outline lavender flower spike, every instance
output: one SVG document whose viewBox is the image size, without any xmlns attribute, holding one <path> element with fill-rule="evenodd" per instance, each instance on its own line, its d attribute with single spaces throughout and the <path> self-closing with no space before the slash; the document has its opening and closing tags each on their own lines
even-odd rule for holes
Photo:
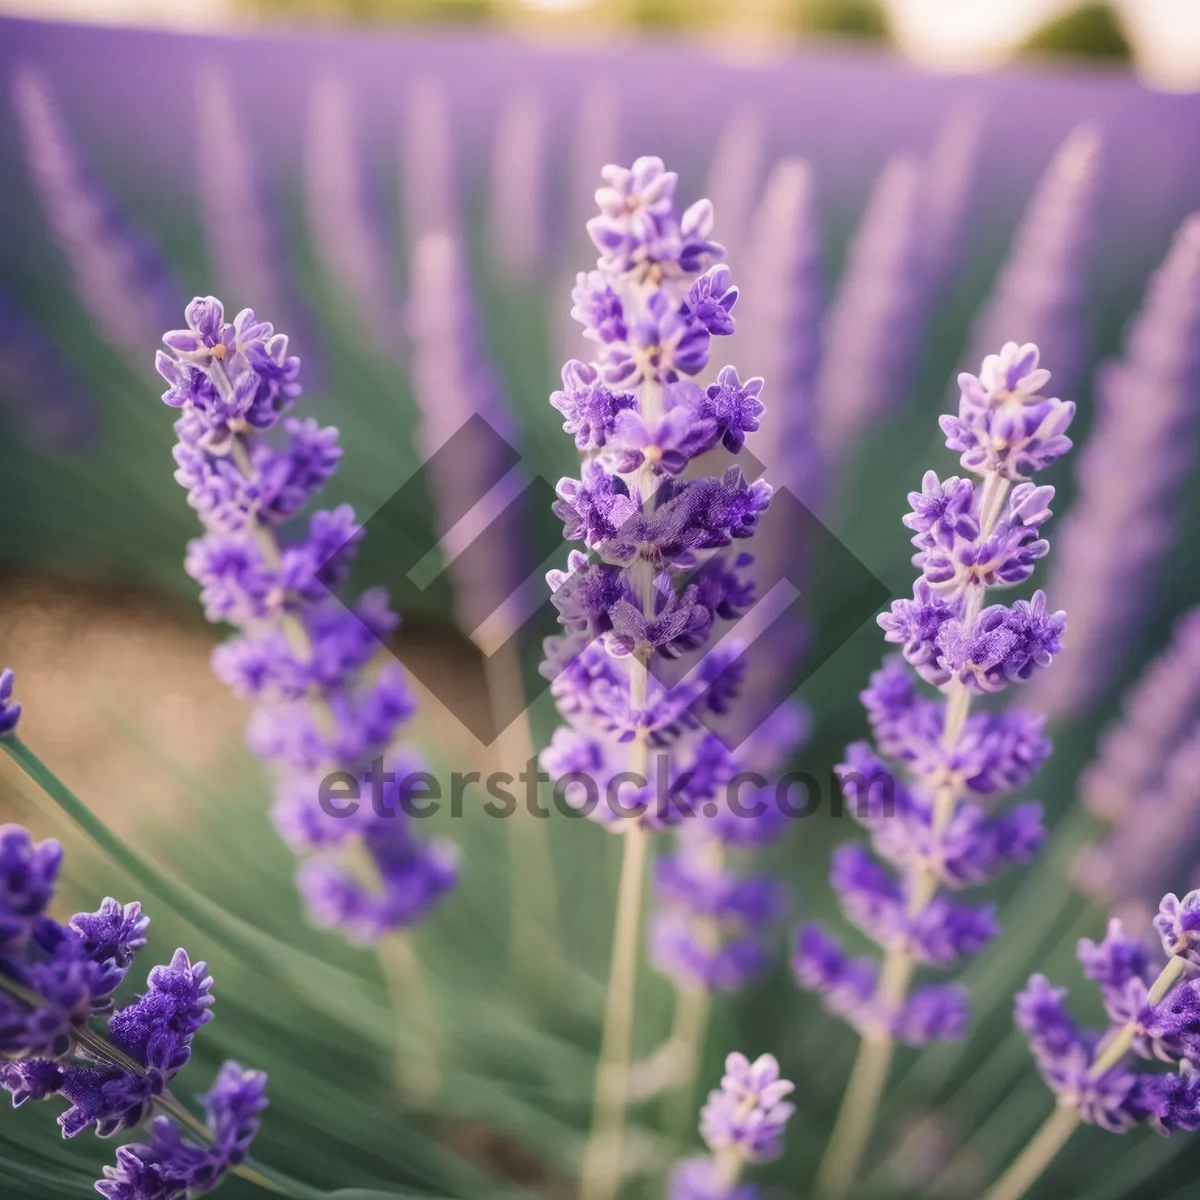
<svg viewBox="0 0 1200 1200">
<path fill-rule="evenodd" d="M 304 160 L 306 211 L 311 238 L 324 268 L 353 311 L 355 321 L 378 351 L 391 357 L 396 355 L 399 331 L 398 308 L 387 272 L 388 255 L 385 251 L 379 220 L 370 203 L 355 123 L 353 94 L 343 79 L 327 74 L 316 79 L 310 98 Z"/>
<path fill-rule="evenodd" d="M 1077 392 L 1086 358 L 1085 332 L 1088 289 L 1087 268 L 1098 198 L 1100 135 L 1096 128 L 1085 124 L 1074 130 L 1060 147 L 1045 172 L 1015 234 L 1009 256 L 972 330 L 969 361 L 975 361 L 1006 339 L 1036 342 L 1055 367 L 1060 392 L 1070 398 Z"/>
<path fill-rule="evenodd" d="M 186 569 L 198 583 L 208 619 L 228 622 L 239 632 L 214 652 L 213 669 L 236 693 L 254 703 L 247 733 L 248 746 L 271 766 L 277 781 L 275 824 L 292 847 L 306 856 L 296 878 L 314 922 L 340 928 L 354 941 L 373 941 L 420 918 L 455 882 L 454 850 L 445 844 L 422 845 L 399 808 L 421 767 L 413 754 L 399 751 L 384 769 L 384 756 L 415 708 L 402 671 L 392 665 L 370 677 L 367 665 L 398 623 L 382 590 L 369 591 L 348 609 L 329 591 L 343 580 L 362 533 L 349 506 L 313 511 L 300 538 L 282 543 L 275 532 L 320 491 L 341 460 L 336 430 L 285 416 L 299 394 L 299 360 L 288 354 L 287 339 L 247 308 L 227 324 L 220 301 L 203 296 L 186 307 L 187 328 L 166 333 L 156 367 L 169 384 L 163 402 L 179 410 L 176 476 L 207 532 L 188 546 Z M 334 770 L 373 800 L 368 812 L 359 804 L 336 820 L 321 801 L 321 781 Z M 378 882 L 370 888 L 349 861 L 365 855 Z M 269 443 L 262 434 L 281 425 L 283 439 Z"/>
<path fill-rule="evenodd" d="M 522 538 L 519 494 L 523 482 L 518 472 L 506 473 L 496 457 L 508 451 L 516 431 L 494 370 L 486 359 L 460 243 L 448 235 L 432 235 L 416 244 L 412 260 L 413 293 L 409 318 L 413 349 L 412 378 L 421 418 L 418 434 L 422 454 L 431 467 L 440 532 L 455 583 L 456 611 L 460 627 L 490 654 L 517 625 L 518 588 L 526 576 L 527 549 Z M 472 504 L 481 480 L 499 479 L 481 502 Z M 453 437 L 455 447 L 451 463 L 438 459 L 436 452 Z M 471 423 L 471 417 L 481 417 L 487 426 Z"/>
<path fill-rule="evenodd" d="M 796 1108 L 784 1098 L 794 1090 L 792 1082 L 780 1078 L 779 1064 L 771 1054 L 764 1054 L 752 1063 L 738 1052 L 728 1055 L 720 1087 L 711 1092 L 701 1113 L 700 1130 L 711 1155 L 684 1159 L 673 1168 L 667 1188 L 667 1200 L 756 1200 L 760 1189 L 738 1182 L 745 1167 L 780 1157 L 784 1130 Z"/>
<path fill-rule="evenodd" d="M 1163 880 L 1191 863 L 1195 848 L 1193 828 L 1196 797 L 1200 789 L 1200 721 L 1167 753 L 1155 780 L 1130 797 L 1130 809 L 1099 844 L 1084 848 L 1073 865 L 1072 877 L 1078 888 L 1095 898 L 1122 907 L 1122 911 L 1142 910 L 1161 892 Z"/>
<path fill-rule="evenodd" d="M 980 803 L 1025 785 L 1050 753 L 1038 718 L 1020 709 L 971 714 L 972 696 L 1025 682 L 1050 665 L 1061 648 L 1066 615 L 1050 611 L 1043 591 L 1009 605 L 984 605 L 989 591 L 1026 581 L 1049 547 L 1040 530 L 1049 518 L 1053 489 L 1025 479 L 1071 448 L 1065 433 L 1075 407 L 1042 395 L 1050 374 L 1040 367 L 1037 346 L 1009 343 L 985 359 L 979 375 L 962 374 L 959 413 L 940 418 L 948 449 L 959 451 L 961 465 L 981 481 L 927 472 L 904 520 L 917 550 L 912 562 L 920 571 L 911 599 L 898 600 L 878 620 L 887 641 L 899 647 L 903 658 L 888 659 L 862 695 L 878 750 L 862 742 L 849 745 L 838 771 L 847 800 L 883 865 L 858 843 L 836 850 L 830 879 L 848 919 L 884 950 L 883 964 L 847 957 L 834 940 L 815 926 L 801 932 L 794 964 L 800 985 L 821 995 L 826 1008 L 851 1023 L 864 1038 L 855 1079 L 869 1079 L 870 1089 L 845 1100 L 815 1188 L 820 1197 L 844 1197 L 853 1182 L 897 1039 L 913 1045 L 961 1037 L 967 1024 L 966 994 L 956 985 L 934 985 L 908 993 L 917 965 L 947 967 L 978 952 L 997 932 L 992 907 L 962 905 L 954 894 L 1031 860 L 1043 841 L 1040 806 L 1029 803 L 995 816 Z M 940 689 L 939 699 L 921 693 L 918 680 Z"/>
<path fill-rule="evenodd" d="M 710 197 L 715 211 L 721 214 L 722 231 L 729 259 L 740 272 L 744 264 L 744 245 L 750 226 L 754 204 L 761 191 L 763 170 L 766 159 L 766 123 L 761 109 L 748 106 L 734 110 L 723 124 L 714 149 L 705 183 L 705 193 Z"/>
<path fill-rule="evenodd" d="M 169 1094 L 168 1085 L 189 1060 L 193 1038 L 212 1018 L 212 981 L 204 963 L 192 963 L 184 949 L 177 950 L 170 963 L 151 969 L 145 993 L 128 1006 L 113 1011 L 113 996 L 145 943 L 148 920 L 138 904 L 105 899 L 97 913 L 78 913 L 62 925 L 47 914 L 55 892 L 63 852 L 56 842 L 35 843 L 23 827 L 0 826 L 0 1086 L 11 1094 L 14 1107 L 59 1096 L 68 1105 L 57 1119 L 65 1138 L 75 1137 L 89 1127 L 104 1138 L 150 1121 Z M 228 1171 L 241 1165 L 258 1128 L 258 1115 L 265 1106 L 266 1076 L 226 1062 L 207 1100 L 210 1139 L 203 1146 L 184 1141 L 179 1127 L 165 1115 L 154 1120 L 152 1145 L 123 1147 L 95 1189 L 109 1200 L 181 1199 L 214 1189 Z M 102 1016 L 107 1024 L 103 1036 L 90 1023 Z M 95 1038 L 102 1037 L 107 1052 L 97 1053 Z"/>
<path fill-rule="evenodd" d="M 765 465 L 775 485 L 785 487 L 810 507 L 817 506 L 821 492 L 821 462 L 816 443 L 816 389 L 820 352 L 820 323 L 824 306 L 821 272 L 821 244 L 811 168 L 801 159 L 784 159 L 773 168 L 754 219 L 746 259 L 747 290 L 737 344 L 770 382 L 777 400 L 762 417 L 759 430 L 748 435 L 747 446 Z"/>
<path fill-rule="evenodd" d="M 516 92 L 501 113 L 493 150 L 490 198 L 490 242 L 497 256 L 499 265 L 521 282 L 527 283 L 536 279 L 543 260 L 546 219 L 544 190 L 546 182 L 547 125 L 544 100 L 533 90 L 521 90 Z"/>
<path fill-rule="evenodd" d="M 161 329 L 178 307 L 177 290 L 155 245 L 145 235 L 129 226 L 115 199 L 106 190 L 75 143 L 53 97 L 49 82 L 36 68 L 19 67 L 13 76 L 12 89 L 25 157 L 52 234 L 66 258 L 78 297 L 94 329 L 115 349 L 136 358 L 139 363 L 153 342 L 152 330 Z"/>
<path fill-rule="evenodd" d="M 1077 497 L 1061 531 L 1061 555 L 1053 577 L 1057 592 L 1066 598 L 1073 616 L 1072 642 L 1055 673 L 1038 682 L 1037 703 L 1053 717 L 1077 716 L 1099 702 L 1121 659 L 1120 649 L 1130 644 L 1144 619 L 1158 570 L 1164 563 L 1176 531 L 1180 489 L 1195 467 L 1198 431 L 1193 402 L 1200 388 L 1200 216 L 1199 212 L 1185 220 L 1127 332 L 1123 359 L 1105 366 L 1097 378 L 1097 416 L 1075 467 Z M 1153 470 L 1129 469 L 1130 463 L 1154 463 Z"/>
<path fill-rule="evenodd" d="M 92 447 L 99 435 L 99 410 L 95 398 L 86 390 L 51 337 L 19 309 L 10 294 L 0 287 L 0 413 L 10 419 L 17 436 L 38 454 L 53 456 L 80 453 Z"/>
<path fill-rule="evenodd" d="M 1092 814 L 1107 821 L 1121 821 L 1130 810 L 1132 802 L 1155 780 L 1170 747 L 1200 710 L 1200 607 L 1187 611 L 1175 624 L 1171 645 L 1147 666 L 1123 698 L 1120 718 L 1100 736 L 1096 760 L 1080 776 L 1079 795 Z"/>
<path fill-rule="evenodd" d="M 702 721 L 720 715 L 733 697 L 716 684 L 733 660 L 726 645 L 704 654 L 720 623 L 740 616 L 752 601 L 748 556 L 731 548 L 754 533 L 772 492 L 766 482 L 748 482 L 736 466 L 719 478 L 684 478 L 685 467 L 720 442 L 735 452 L 760 423 L 763 381 L 726 366 L 706 390 L 692 380 L 708 364 L 713 338 L 732 334 L 739 291 L 712 238 L 713 208 L 703 199 L 681 213 L 675 206 L 676 176 L 657 158 L 643 157 L 629 168 L 607 166 L 588 231 L 600 253 L 596 270 L 578 275 L 572 309 L 594 351 L 593 362 L 569 361 L 553 401 L 585 459 L 578 479 L 560 480 L 555 510 L 567 536 L 592 552 L 571 554 L 567 570 L 548 575 L 563 634 L 547 640 L 544 670 L 565 721 L 541 756 L 543 769 L 564 788 L 582 775 L 592 783 L 576 801 L 626 839 L 592 1131 L 580 1179 L 582 1200 L 613 1200 L 619 1184 L 619 1146 L 625 1119 L 638 936 L 648 829 L 680 825 L 686 813 L 720 809 L 717 799 L 738 768 L 726 746 Z M 687 851 L 658 878 L 672 905 L 653 935 L 660 965 L 708 981 L 721 971 L 736 980 L 744 963 L 704 944 L 689 918 L 704 916 L 733 883 L 721 872 L 698 879 Z"/>
<path fill-rule="evenodd" d="M 1017 1200 L 1035 1181 L 1080 1123 L 1093 1124 L 1119 1134 L 1145 1123 L 1163 1135 L 1200 1130 L 1200 982 L 1194 974 L 1200 940 L 1200 893 L 1192 892 L 1181 901 L 1173 894 L 1163 898 L 1155 925 L 1168 961 L 1160 967 L 1146 943 L 1128 936 L 1119 920 L 1112 919 L 1103 942 L 1080 939 L 1077 953 L 1086 977 L 1097 984 L 1110 1025 L 1107 1030 L 1080 1030 L 1066 1010 L 1067 989 L 1052 987 L 1043 975 L 1033 975 L 1015 1002 L 1016 1023 L 1028 1039 L 1037 1068 L 1056 1097 L 1056 1111 L 1000 1180 L 988 1191 L 984 1200 Z M 1145 1069 L 1142 1064 L 1168 1063 L 1166 1072 Z"/>
<path fill-rule="evenodd" d="M 402 138 L 402 181 L 405 224 L 410 245 L 416 245 L 424 236 L 459 228 L 461 205 L 455 161 L 455 145 L 448 92 L 443 82 L 432 74 L 415 77 L 408 88 L 404 103 Z"/>
<path fill-rule="evenodd" d="M 899 155 L 888 162 L 875 185 L 851 247 L 825 327 L 817 392 L 819 399 L 818 438 L 827 461 L 838 461 L 863 428 L 895 403 L 909 383 L 925 309 L 922 178 L 917 162 Z"/>
<path fill-rule="evenodd" d="M 1094 816 L 1113 825 L 1102 841 L 1083 847 L 1071 867 L 1072 882 L 1082 891 L 1111 905 L 1144 905 L 1151 901 L 1194 843 L 1180 833 L 1189 827 L 1179 814 L 1188 813 L 1199 758 L 1196 726 L 1200 713 L 1200 609 L 1190 610 L 1177 621 L 1171 645 L 1147 666 L 1123 699 L 1121 717 L 1100 735 L 1096 759 L 1080 774 L 1078 790 L 1081 801 Z"/>
</svg>

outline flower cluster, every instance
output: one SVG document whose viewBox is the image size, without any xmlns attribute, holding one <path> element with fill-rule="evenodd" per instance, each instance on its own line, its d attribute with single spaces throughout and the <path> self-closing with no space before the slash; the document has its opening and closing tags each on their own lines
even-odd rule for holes
<svg viewBox="0 0 1200 1200">
<path fill-rule="evenodd" d="M 1038 1069 L 1062 1106 L 1074 1107 L 1083 1121 L 1119 1133 L 1145 1121 L 1161 1133 L 1200 1130 L 1200 977 L 1200 892 L 1191 892 L 1180 901 L 1173 893 L 1164 897 L 1153 923 L 1169 961 L 1160 970 L 1145 944 L 1127 936 L 1119 919 L 1110 920 L 1104 941 L 1080 940 L 1077 953 L 1086 977 L 1098 985 L 1110 1026 L 1106 1032 L 1079 1029 L 1065 1009 L 1066 988 L 1053 988 L 1043 975 L 1034 975 L 1016 999 L 1015 1021 L 1028 1038 Z M 1138 1070 L 1129 1053 L 1137 1059 L 1169 1063 L 1177 1070 L 1163 1073 Z"/>
<path fill-rule="evenodd" d="M 114 1010 L 113 994 L 126 977 L 137 951 L 145 946 L 148 921 L 137 902 L 123 905 L 108 897 L 95 913 L 79 913 L 61 925 L 46 914 L 55 890 L 63 853 L 55 841 L 35 843 L 23 827 L 0 826 L 0 1061 L 0 1084 L 12 1095 L 14 1106 L 58 1096 L 69 1104 L 57 1119 L 65 1137 L 74 1137 L 91 1126 L 99 1136 L 110 1136 L 143 1123 L 169 1094 L 167 1085 L 189 1060 L 193 1035 L 212 1019 L 212 982 L 203 963 L 192 963 L 183 948 L 176 951 L 170 963 L 152 968 L 145 993 L 130 1005 Z M 227 1060 L 206 1100 L 211 1143 L 201 1147 L 185 1140 L 176 1122 L 162 1115 L 154 1122 L 152 1144 L 121 1147 L 116 1164 L 95 1187 L 110 1200 L 179 1200 L 215 1186 L 230 1168 L 241 1163 L 258 1128 L 258 1114 L 265 1106 L 265 1076 Z M 89 1023 L 97 1015 L 106 1018 L 106 1034 L 100 1035 Z"/>
<path fill-rule="evenodd" d="M 673 1168 L 667 1190 L 668 1200 L 754 1200 L 759 1190 L 751 1185 L 738 1185 L 744 1166 L 773 1160 L 781 1155 L 783 1134 L 795 1106 L 783 1099 L 795 1089 L 791 1082 L 780 1078 L 778 1060 L 766 1053 L 752 1063 L 740 1053 L 729 1054 L 720 1087 L 711 1091 L 701 1112 L 700 1130 L 711 1155 L 684 1159 Z"/>
<path fill-rule="evenodd" d="M 21 704 L 12 699 L 15 678 L 12 670 L 7 668 L 0 672 L 0 736 L 11 734 L 17 726 L 22 710 Z"/>
<path fill-rule="evenodd" d="M 983 606 L 987 589 L 1024 582 L 1049 547 L 1039 530 L 1048 518 L 1053 489 L 1018 480 L 1021 472 L 1045 466 L 1071 445 L 1063 433 L 1073 408 L 1039 395 L 1050 374 L 1039 368 L 1037 348 L 1010 343 L 985 361 L 980 376 L 962 375 L 960 415 L 941 419 L 949 448 L 961 450 L 962 465 L 982 476 L 982 483 L 927 474 L 904 522 L 912 531 L 920 573 L 911 600 L 898 600 L 877 620 L 915 674 L 944 693 L 937 699 L 919 694 L 917 682 L 898 657 L 885 662 L 862 694 L 878 752 L 866 743 L 851 744 L 837 772 L 853 815 L 867 831 L 879 863 L 861 844 L 843 845 L 834 855 L 831 881 L 847 918 L 888 953 L 940 968 L 978 952 L 996 932 L 993 907 L 962 905 L 952 893 L 988 881 L 1007 868 L 1029 862 L 1044 838 L 1039 804 L 1022 804 L 1001 815 L 990 814 L 984 802 L 1025 786 L 1051 752 L 1039 718 L 1019 709 L 970 715 L 970 697 L 1023 681 L 1048 664 L 1060 648 L 1065 614 L 1049 612 L 1041 591 L 1029 601 Z M 917 1044 L 960 1036 L 967 1021 L 965 993 L 955 985 L 926 987 L 906 997 L 885 992 L 874 960 L 848 957 L 824 931 L 812 925 L 800 931 L 794 965 L 801 986 L 821 993 L 826 1007 L 869 1037 Z M 900 765 L 894 772 L 880 755 Z"/>
<path fill-rule="evenodd" d="M 150 1126 L 150 1142 L 125 1145 L 117 1149 L 117 1165 L 104 1167 L 104 1178 L 96 1184 L 96 1191 L 109 1200 L 181 1200 L 213 1190 L 228 1170 L 241 1164 L 258 1130 L 262 1110 L 266 1107 L 265 1088 L 266 1076 L 260 1072 L 245 1070 L 232 1060 L 224 1062 L 209 1092 L 202 1099 L 211 1144 L 202 1146 L 184 1136 L 179 1126 L 166 1116 L 156 1118 Z"/>
<path fill-rule="evenodd" d="M 219 300 L 195 298 L 186 309 L 187 328 L 163 336 L 172 354 L 159 352 L 156 366 L 169 385 L 163 401 L 179 410 L 176 476 L 207 532 L 188 546 L 186 569 L 199 584 L 207 617 L 237 626 L 240 632 L 214 652 L 213 669 L 237 694 L 255 703 L 246 738 L 252 750 L 271 765 L 278 779 L 275 821 L 289 845 L 306 856 L 297 878 L 314 921 L 341 928 L 353 939 L 369 940 L 415 920 L 455 883 L 454 855 L 448 846 L 420 844 L 399 808 L 395 785 L 385 796 L 387 803 L 353 819 L 333 820 L 318 810 L 319 781 L 334 769 L 361 778 L 374 763 L 381 778 L 412 773 L 383 771 L 380 761 L 415 708 L 403 672 L 394 664 L 369 675 L 370 660 L 399 622 L 381 590 L 368 591 L 350 608 L 330 592 L 343 580 L 362 533 L 349 506 L 313 511 L 300 538 L 282 543 L 275 534 L 323 487 L 340 460 L 337 430 L 285 416 L 299 392 L 299 360 L 288 354 L 287 340 L 247 308 L 227 323 Z M 360 846 L 378 878 L 377 888 L 365 884 L 336 852 Z"/>
<path fill-rule="evenodd" d="M 656 158 L 641 158 L 629 169 L 609 165 L 596 198 L 602 213 L 587 225 L 600 254 L 596 270 L 578 275 L 571 312 L 596 350 L 595 362 L 568 361 L 561 389 L 550 398 L 585 459 L 579 478 L 560 481 L 555 509 L 567 538 L 585 546 L 548 577 L 563 633 L 547 641 L 544 670 L 565 721 L 542 756 L 543 767 L 557 780 L 585 772 L 605 799 L 593 812 L 616 828 L 628 827 L 618 808 L 653 826 L 681 826 L 678 855 L 657 865 L 656 884 L 661 910 L 653 920 L 649 942 L 656 963 L 680 982 L 711 987 L 735 987 L 766 960 L 759 936 L 781 910 L 779 893 L 765 881 L 740 879 L 724 866 L 724 845 L 750 837 L 719 801 L 740 760 L 713 731 L 743 682 L 740 649 L 729 639 L 708 648 L 755 603 L 750 556 L 735 546 L 755 533 L 772 491 L 731 465 L 720 477 L 682 477 L 687 465 L 719 444 L 736 454 L 761 423 L 763 382 L 725 365 L 706 388 L 692 380 L 709 362 L 712 339 L 732 334 L 738 290 L 710 235 L 714 212 L 705 200 L 678 214 L 674 200 L 676 177 Z M 794 713 L 786 711 L 760 732 L 776 757 L 786 753 L 801 732 Z M 628 771 L 642 780 L 622 783 L 617 798 L 609 788 Z"/>
</svg>

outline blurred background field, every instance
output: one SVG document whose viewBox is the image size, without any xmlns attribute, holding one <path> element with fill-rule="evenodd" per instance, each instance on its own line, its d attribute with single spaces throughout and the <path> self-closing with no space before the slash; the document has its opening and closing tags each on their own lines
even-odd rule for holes
<svg viewBox="0 0 1200 1200">
<path fill-rule="evenodd" d="M 271 1072 L 273 1104 L 257 1152 L 315 1186 L 358 1196 L 568 1196 L 586 1125 L 617 864 L 610 837 L 589 823 L 550 821 L 572 977 L 554 996 L 513 986 L 505 959 L 503 823 L 477 819 L 429 823 L 463 845 L 463 884 L 417 936 L 445 1034 L 446 1082 L 430 1112 L 397 1109 L 390 1071 L 396 1027 L 376 960 L 304 925 L 291 884 L 292 859 L 270 828 L 266 778 L 241 745 L 242 712 L 206 669 L 216 632 L 202 621 L 181 557 L 197 526 L 171 471 L 171 419 L 152 368 L 155 344 L 192 294 L 220 294 L 230 312 L 248 304 L 290 334 L 308 380 L 301 411 L 341 427 L 346 458 L 327 495 L 369 516 L 418 469 L 412 375 L 412 245 L 435 227 L 463 237 L 486 350 L 514 416 L 524 470 L 552 481 L 575 470 L 575 453 L 547 399 L 570 352 L 569 281 L 590 259 L 582 229 L 602 162 L 656 153 L 681 173 L 682 196 L 708 195 L 748 297 L 754 216 L 774 164 L 790 155 L 809 162 L 819 210 L 822 287 L 832 306 L 880 173 L 900 154 L 928 181 L 959 151 L 963 228 L 929 304 L 894 326 L 906 352 L 879 408 L 840 457 L 824 519 L 846 546 L 898 596 L 911 585 L 903 501 L 927 467 L 950 472 L 935 421 L 1027 204 L 1061 143 L 1082 126 L 1101 146 L 1070 312 L 1082 355 L 1067 384 L 1086 440 L 1096 367 L 1121 351 L 1121 333 L 1182 220 L 1200 204 L 1200 64 L 1192 7 L 1140 0 L 1103 6 L 991 5 L 953 51 L 947 3 L 939 47 L 916 35 L 940 5 L 871 2 L 728 5 L 636 0 L 552 9 L 480 0 L 394 4 L 225 0 L 224 4 L 111 8 L 114 21 L 206 25 L 192 32 L 0 18 L 0 663 L 16 668 L 27 710 L 26 736 L 114 829 L 215 906 L 206 924 L 146 895 L 157 949 L 185 943 L 214 967 L 223 1017 L 199 1039 L 205 1068 L 234 1053 Z M 1129 682 L 1169 642 L 1171 622 L 1200 599 L 1193 412 L 1178 441 L 1187 459 L 1174 530 L 1141 615 L 1106 652 L 1099 686 L 1054 724 L 1055 756 L 1035 787 L 1058 831 L 1039 866 L 998 886 L 1005 936 L 968 971 L 980 1015 L 970 1042 L 903 1061 L 863 1195 L 975 1196 L 1043 1117 L 1049 1099 L 1011 1022 L 1011 994 L 1032 968 L 1074 983 L 1073 937 L 1102 931 L 1104 909 L 1074 892 L 1066 873 L 1077 847 L 1099 830 L 1076 804 L 1076 779 Z M 778 966 L 762 984 L 718 1006 L 701 1080 L 714 1082 L 728 1050 L 774 1051 L 798 1086 L 799 1114 L 786 1158 L 764 1176 L 793 1197 L 819 1157 L 853 1050 L 853 1038 L 792 984 L 781 930 Z M 1077 1137 L 1038 1196 L 1192 1197 L 1198 1149 L 1142 1131 L 1118 1139 L 1089 1130 Z M 356 577 L 387 582 L 405 619 L 401 646 L 477 690 L 480 670 L 471 645 L 450 623 L 447 584 L 423 588 L 394 569 L 433 526 L 430 502 L 371 532 Z M 48 1114 L 26 1110 L 0 1119 L 0 1195 L 87 1195 L 106 1146 L 60 1143 Z M 855 697 L 881 656 L 880 632 L 868 621 L 800 690 L 816 725 L 802 765 L 820 779 L 865 726 Z M 43 183 L 63 154 L 84 172 L 101 229 L 139 252 L 114 288 L 80 287 L 81 245 L 48 212 Z M 3 764 L 0 815 L 68 840 L 78 904 L 101 890 L 130 899 L 139 887 L 71 831 Z M 828 848 L 847 831 L 822 818 L 798 827 L 768 858 L 792 891 L 795 916 L 833 911 L 825 879 Z M 425 691 L 415 735 L 437 765 L 470 770 L 481 752 L 458 720 Z M 661 1195 L 661 1171 L 678 1149 L 655 1104 L 639 1112 L 641 1170 L 629 1194 Z M 670 987 L 644 971 L 637 1048 L 649 1054 L 670 1027 Z M 1185 838 L 1161 855 L 1190 887 L 1200 830 L 1200 798 Z M 945 230 L 921 209 L 913 244 L 937 244 Z M 1066 512 L 1075 486 L 1066 463 L 1052 473 Z M 937 73 L 918 63 L 996 66 L 982 74 Z M 555 717 L 540 703 L 533 732 L 544 743 Z"/>
</svg>

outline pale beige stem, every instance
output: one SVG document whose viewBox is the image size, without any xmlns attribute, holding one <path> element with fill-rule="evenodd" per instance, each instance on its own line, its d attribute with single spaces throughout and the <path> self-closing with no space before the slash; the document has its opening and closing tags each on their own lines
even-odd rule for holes
<svg viewBox="0 0 1200 1200">
<path fill-rule="evenodd" d="M 397 1071 L 399 1088 L 406 1100 L 415 1106 L 427 1104 L 436 1094 L 440 1085 L 439 1054 L 442 1032 L 411 937 L 401 930 L 380 946 L 379 956 L 391 1000 L 397 1016 Z"/>
<path fill-rule="evenodd" d="M 624 849 L 599 1062 L 596 1077 L 592 1125 L 581 1169 L 580 1200 L 612 1200 L 618 1193 L 621 1177 L 622 1147 L 628 1097 L 628 1082 L 636 1001 L 636 980 L 641 922 L 642 897 L 650 836 L 640 822 L 631 822 L 624 834 Z"/>
<path fill-rule="evenodd" d="M 668 1045 L 678 1049 L 681 1073 L 678 1085 L 666 1103 L 666 1128 L 681 1137 L 696 1125 L 696 1106 L 697 1080 L 707 1033 L 710 1008 L 710 994 L 704 986 L 677 986 L 674 1022 Z"/>
<path fill-rule="evenodd" d="M 519 804 L 508 822 L 511 899 L 510 962 L 516 976 L 549 987 L 562 965 L 561 939 L 557 917 L 558 910 L 557 891 L 546 821 Z M 485 675 L 494 719 L 498 726 L 512 708 L 503 701 L 505 696 L 525 694 L 519 659 L 513 642 L 507 639 L 494 647 L 482 647 Z M 527 711 L 522 705 L 520 714 L 498 733 L 494 748 L 496 768 L 517 778 L 535 755 Z"/>
<path fill-rule="evenodd" d="M 1019 1200 L 1042 1174 L 1065 1144 L 1080 1122 L 1078 1110 L 1073 1107 L 1058 1107 L 1000 1179 L 984 1196 L 984 1200 Z"/>
</svg>

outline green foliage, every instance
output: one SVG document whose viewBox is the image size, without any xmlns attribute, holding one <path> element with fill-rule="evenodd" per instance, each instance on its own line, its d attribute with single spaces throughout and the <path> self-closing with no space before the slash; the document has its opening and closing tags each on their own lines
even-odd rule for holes
<svg viewBox="0 0 1200 1200">
<path fill-rule="evenodd" d="M 1110 3 L 1088 3 L 1046 23 L 1031 35 L 1018 52 L 1018 57 L 1040 57 L 1055 56 L 1128 61 L 1131 57 L 1130 46 L 1118 16 Z"/>
<path fill-rule="evenodd" d="M 238 0 L 239 7 L 257 16 L 306 20 L 333 20 L 363 23 L 423 23 L 446 24 L 480 23 L 492 17 L 494 12 L 491 0 Z"/>
<path fill-rule="evenodd" d="M 795 21 L 798 28 L 808 32 L 866 41 L 887 41 L 890 37 L 888 21 L 880 0 L 797 0 L 795 8 Z"/>
</svg>

